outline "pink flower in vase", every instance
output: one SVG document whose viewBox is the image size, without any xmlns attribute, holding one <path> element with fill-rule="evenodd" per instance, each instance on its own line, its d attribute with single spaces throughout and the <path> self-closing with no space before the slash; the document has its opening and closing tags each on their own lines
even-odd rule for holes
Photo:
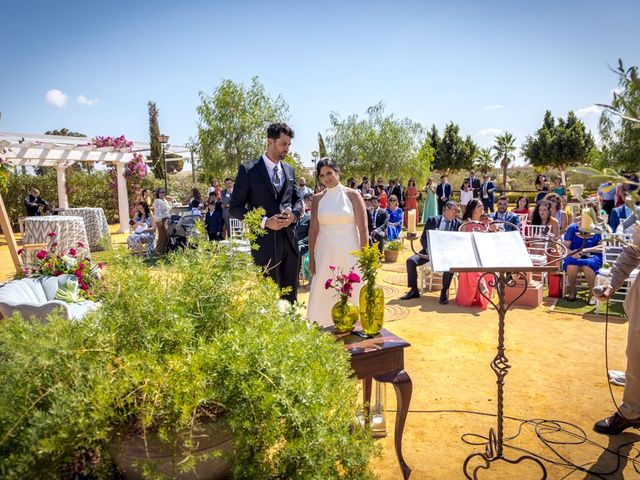
<svg viewBox="0 0 640 480">
<path fill-rule="evenodd" d="M 41 250 L 36 253 L 36 258 L 40 260 L 42 260 L 47 257 L 47 253 L 45 250 Z"/>
<path fill-rule="evenodd" d="M 361 280 L 360 276 L 356 273 L 353 271 L 351 271 L 348 275 L 348 281 L 352 283 L 359 283 Z"/>
<path fill-rule="evenodd" d="M 325 282 L 325 286 L 324 284 L 326 290 L 327 290 L 332 287 L 332 280 L 331 278 L 329 279 Z"/>
</svg>

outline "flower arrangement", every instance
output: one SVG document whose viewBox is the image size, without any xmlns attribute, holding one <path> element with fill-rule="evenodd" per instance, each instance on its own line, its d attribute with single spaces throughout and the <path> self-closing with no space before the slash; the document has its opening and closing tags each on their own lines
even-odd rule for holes
<svg viewBox="0 0 640 480">
<path fill-rule="evenodd" d="M 363 281 L 371 284 L 375 283 L 377 272 L 380 268 L 382 255 L 379 249 L 378 242 L 374 243 L 375 244 L 365 246 L 359 250 L 352 251 L 351 254 L 357 258 L 357 265 L 362 274 Z"/>
<path fill-rule="evenodd" d="M 96 136 L 91 140 L 90 145 L 98 147 L 111 147 L 115 149 L 129 149 L 133 146 L 133 142 L 126 139 L 124 135 L 121 135 L 117 137 L 105 136 Z"/>
<path fill-rule="evenodd" d="M 332 288 L 335 290 L 341 301 L 346 302 L 351 297 L 353 290 L 353 284 L 360 283 L 361 279 L 359 275 L 352 268 L 347 275 L 339 270 L 336 276 L 337 267 L 331 264 L 329 267 L 332 273 L 332 277 L 325 282 L 325 290 Z"/>
<path fill-rule="evenodd" d="M 78 242 L 75 248 L 71 248 L 67 251 L 60 250 L 58 242 L 52 241 L 47 249 L 42 249 L 36 252 L 34 260 L 30 267 L 23 268 L 23 275 L 35 277 L 44 276 L 57 276 L 65 274 L 75 275 L 78 279 L 78 284 L 84 297 L 91 299 L 95 296 L 93 291 L 96 281 L 102 277 L 102 263 L 93 264 L 88 255 L 88 250 L 84 244 Z M 47 238 L 54 240 L 56 234 L 50 231 Z M 20 250 L 18 254 L 24 254 L 24 250 Z"/>
<path fill-rule="evenodd" d="M 384 247 L 386 251 L 387 250 L 394 251 L 398 251 L 402 250 L 402 242 L 399 240 L 394 240 L 387 242 Z"/>
</svg>

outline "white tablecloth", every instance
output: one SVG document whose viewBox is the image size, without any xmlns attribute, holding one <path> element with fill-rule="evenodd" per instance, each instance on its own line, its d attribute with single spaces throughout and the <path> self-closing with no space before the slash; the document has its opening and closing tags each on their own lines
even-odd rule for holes
<svg viewBox="0 0 640 480">
<path fill-rule="evenodd" d="M 100 250 L 101 248 L 103 237 L 110 237 L 109 227 L 104 212 L 102 208 L 69 208 L 59 212 L 59 215 L 66 216 L 78 216 L 83 218 L 86 232 L 88 240 L 88 244 L 91 251 Z"/>
<path fill-rule="evenodd" d="M 83 219 L 82 217 L 74 216 L 63 216 L 49 215 L 47 216 L 40 216 L 26 217 L 24 225 L 24 238 L 23 243 L 28 244 L 57 242 L 59 246 L 59 251 L 66 253 L 70 247 L 76 248 L 79 242 L 88 247 L 88 240 Z M 52 241 L 47 235 L 51 232 L 56 233 Z"/>
</svg>

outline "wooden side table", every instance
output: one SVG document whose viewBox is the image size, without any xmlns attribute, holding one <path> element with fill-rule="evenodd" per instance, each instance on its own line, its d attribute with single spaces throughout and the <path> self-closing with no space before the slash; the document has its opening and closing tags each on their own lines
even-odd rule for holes
<svg viewBox="0 0 640 480">
<path fill-rule="evenodd" d="M 371 388 L 373 379 L 383 383 L 391 383 L 395 390 L 397 402 L 397 412 L 394 431 L 394 443 L 397 458 L 405 480 L 409 478 L 411 469 L 404 460 L 402 452 L 402 440 L 405 423 L 412 395 L 412 380 L 404 369 L 404 349 L 411 345 L 384 328 L 375 338 L 363 338 L 352 333 L 336 334 L 333 325 L 325 329 L 334 334 L 336 340 L 342 342 L 351 356 L 351 365 L 357 378 L 363 380 L 365 403 L 365 418 L 369 419 L 369 407 L 371 399 Z"/>
</svg>

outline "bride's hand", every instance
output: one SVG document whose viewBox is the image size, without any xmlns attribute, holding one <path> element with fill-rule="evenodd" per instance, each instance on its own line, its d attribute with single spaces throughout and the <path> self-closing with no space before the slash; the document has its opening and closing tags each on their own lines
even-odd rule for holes
<svg viewBox="0 0 640 480">
<path fill-rule="evenodd" d="M 316 270 L 315 259 L 311 257 L 309 259 L 308 267 L 309 273 L 310 271 L 311 276 L 314 276 L 316 272 Z"/>
</svg>

